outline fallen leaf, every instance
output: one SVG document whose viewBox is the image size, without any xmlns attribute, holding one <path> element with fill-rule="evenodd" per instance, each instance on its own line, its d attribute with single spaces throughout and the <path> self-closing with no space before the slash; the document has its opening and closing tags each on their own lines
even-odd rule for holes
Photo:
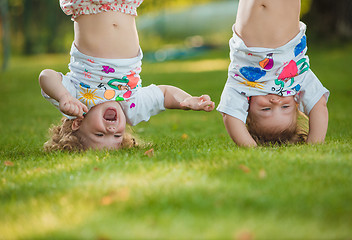
<svg viewBox="0 0 352 240">
<path fill-rule="evenodd" d="M 250 240 L 254 239 L 254 237 L 252 233 L 246 230 L 242 231 L 241 231 L 237 233 L 234 239 L 239 240 Z"/>
<path fill-rule="evenodd" d="M 112 196 L 108 195 L 106 196 L 104 196 L 101 200 L 101 205 L 105 205 L 103 206 L 110 205 L 113 201 L 113 200 Z"/>
<path fill-rule="evenodd" d="M 10 161 L 5 161 L 4 164 L 6 166 L 14 166 L 14 163 Z"/>
<path fill-rule="evenodd" d="M 143 154 L 149 157 L 153 157 L 154 155 L 154 149 L 152 148 L 148 150 Z"/>
<path fill-rule="evenodd" d="M 185 133 L 183 133 L 181 137 L 183 140 L 188 139 L 190 137 Z"/>
<path fill-rule="evenodd" d="M 100 204 L 105 206 L 110 205 L 115 202 L 124 202 L 129 200 L 130 196 L 130 192 L 129 188 L 125 187 L 118 190 L 117 192 L 115 191 L 110 192 L 109 194 L 101 198 Z"/>
<path fill-rule="evenodd" d="M 242 171 L 246 173 L 249 173 L 250 171 L 250 170 L 247 166 L 243 165 L 241 165 L 239 166 Z"/>
<path fill-rule="evenodd" d="M 266 178 L 267 176 L 267 174 L 265 170 L 264 169 L 260 169 L 258 175 L 259 178 L 262 179 Z"/>
</svg>

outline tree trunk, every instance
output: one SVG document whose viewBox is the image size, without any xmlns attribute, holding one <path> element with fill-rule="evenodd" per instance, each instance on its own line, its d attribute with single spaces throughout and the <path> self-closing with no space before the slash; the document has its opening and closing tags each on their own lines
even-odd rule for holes
<svg viewBox="0 0 352 240">
<path fill-rule="evenodd" d="M 52 14 L 48 14 L 47 19 L 47 28 L 49 32 L 47 39 L 46 46 L 47 44 L 47 52 L 50 53 L 55 53 L 56 51 L 55 41 L 57 37 L 58 27 L 59 26 L 58 21 L 58 14 L 59 14 L 57 10 L 58 5 L 57 1 L 47 1 L 46 4 L 46 9 Z"/>
<path fill-rule="evenodd" d="M 2 24 L 2 28 L 3 34 L 2 32 L 3 37 L 2 41 L 3 55 L 3 59 L 2 70 L 6 70 L 8 63 L 8 62 L 10 55 L 10 27 L 8 7 L 8 1 L 6 0 L 2 1 L 0 1 L 0 21 Z"/>
<path fill-rule="evenodd" d="M 307 23 L 308 27 L 312 31 L 320 37 L 329 38 L 345 38 L 352 39 L 352 0 L 337 0 L 333 1 L 329 0 L 312 0 L 311 10 L 308 14 L 303 17 L 303 21 Z"/>
<path fill-rule="evenodd" d="M 34 50 L 33 49 L 34 45 L 34 41 L 33 36 L 31 22 L 32 18 L 32 14 L 33 8 L 32 10 L 33 2 L 32 4 L 31 0 L 24 0 L 24 7 L 23 20 L 24 20 L 23 24 L 24 30 L 23 29 L 24 37 L 24 49 L 23 51 L 25 55 L 28 55 L 33 54 Z"/>
</svg>

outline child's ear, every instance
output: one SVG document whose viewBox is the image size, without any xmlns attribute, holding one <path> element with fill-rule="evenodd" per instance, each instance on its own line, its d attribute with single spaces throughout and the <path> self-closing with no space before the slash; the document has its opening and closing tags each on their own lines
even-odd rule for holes
<svg viewBox="0 0 352 240">
<path fill-rule="evenodd" d="M 71 127 L 73 131 L 75 131 L 79 129 L 82 122 L 82 119 L 78 118 L 74 120 L 73 119 L 72 126 Z"/>
</svg>

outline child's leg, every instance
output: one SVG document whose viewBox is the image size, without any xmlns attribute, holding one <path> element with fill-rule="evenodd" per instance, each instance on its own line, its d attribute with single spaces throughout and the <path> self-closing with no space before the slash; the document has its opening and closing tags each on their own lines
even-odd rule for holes
<svg viewBox="0 0 352 240">
<path fill-rule="evenodd" d="M 299 28 L 300 0 L 240 0 L 237 15 L 235 27 L 235 31 L 243 40 L 248 47 L 257 47 L 276 48 L 284 45 L 298 34 Z"/>
</svg>

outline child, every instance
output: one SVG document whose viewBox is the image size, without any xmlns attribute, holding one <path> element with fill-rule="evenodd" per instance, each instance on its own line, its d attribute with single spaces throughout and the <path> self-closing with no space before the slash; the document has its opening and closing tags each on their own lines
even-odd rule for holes
<svg viewBox="0 0 352 240">
<path fill-rule="evenodd" d="M 329 91 L 323 87 L 318 79 L 309 68 L 305 35 L 306 25 L 299 21 L 300 7 L 300 0 L 240 0 L 235 24 L 233 28 L 233 37 L 229 40 L 231 61 L 228 72 L 228 78 L 222 94 L 220 103 L 217 110 L 222 113 L 225 126 L 232 140 L 239 146 L 255 146 L 259 143 L 278 143 L 297 142 L 297 123 L 298 109 L 309 116 L 309 130 L 306 142 L 311 143 L 320 143 L 324 141 L 328 124 L 328 113 L 326 105 L 329 95 Z"/>
<path fill-rule="evenodd" d="M 49 69 L 43 70 L 39 77 L 39 81 L 43 96 L 57 107 L 65 116 L 61 125 L 54 128 L 52 132 L 53 136 L 45 145 L 46 150 L 55 150 L 59 149 L 78 150 L 90 148 L 97 149 L 115 149 L 133 145 L 133 139 L 125 134 L 126 122 L 133 126 L 142 121 L 148 121 L 150 117 L 168 108 L 173 109 L 186 109 L 210 111 L 214 110 L 214 105 L 209 96 L 193 97 L 176 87 L 163 85 L 159 86 L 153 85 L 142 87 L 140 76 L 142 55 L 135 23 L 136 10 L 143 0 L 85 0 L 81 1 L 71 0 L 60 0 L 60 6 L 67 15 L 73 15 L 75 37 L 71 50 L 71 60 L 69 66 L 70 72 L 65 75 Z"/>
</svg>

